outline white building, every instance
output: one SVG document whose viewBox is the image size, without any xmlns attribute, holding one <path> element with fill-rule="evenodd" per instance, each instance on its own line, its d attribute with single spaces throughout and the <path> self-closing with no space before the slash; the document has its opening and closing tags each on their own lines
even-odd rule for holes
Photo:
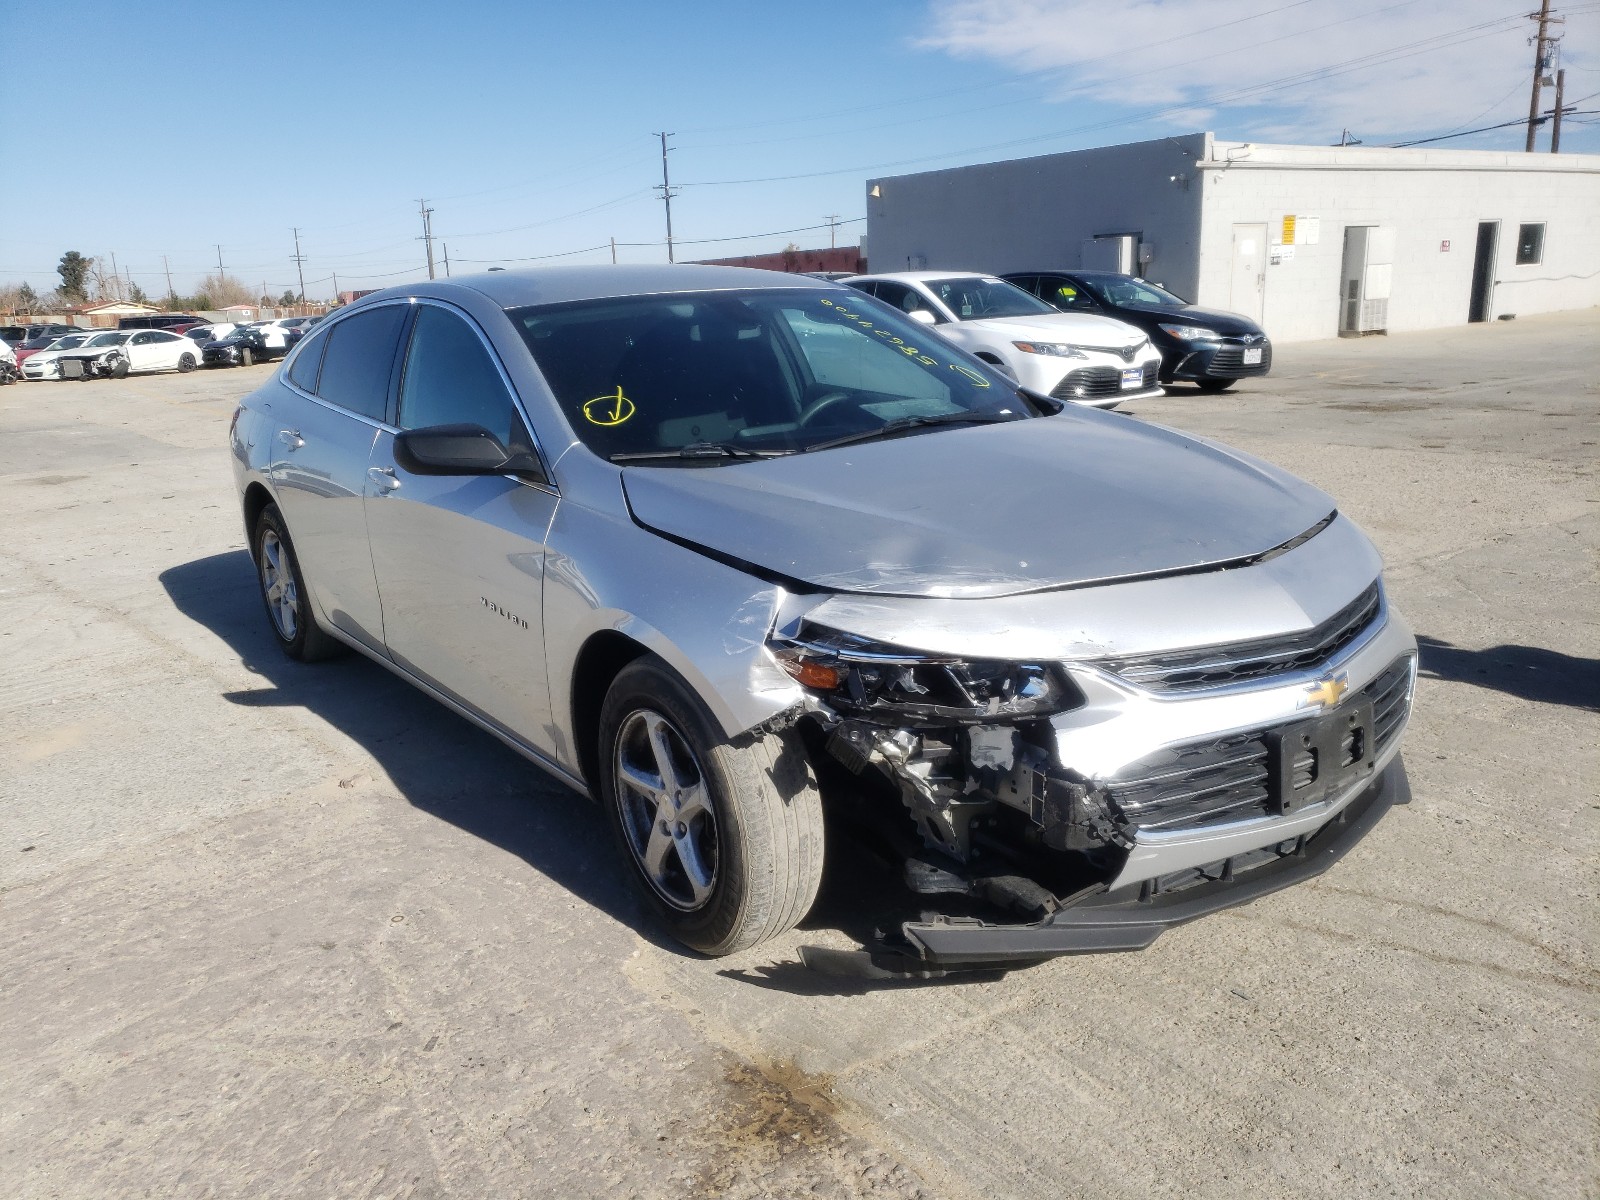
<svg viewBox="0 0 1600 1200">
<path fill-rule="evenodd" d="M 871 270 L 956 269 L 994 273 L 1095 266 L 1139 273 L 1196 302 L 1253 316 L 1280 342 L 1371 332 L 1416 330 L 1600 304 L 1600 156 L 1451 150 L 1295 146 L 1223 141 L 1208 133 L 872 180 L 866 185 Z"/>
</svg>

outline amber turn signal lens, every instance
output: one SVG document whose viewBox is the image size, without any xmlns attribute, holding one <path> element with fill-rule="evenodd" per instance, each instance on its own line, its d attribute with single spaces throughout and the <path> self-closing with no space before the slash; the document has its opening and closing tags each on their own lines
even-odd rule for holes
<svg viewBox="0 0 1600 1200">
<path fill-rule="evenodd" d="M 842 676 L 838 669 L 809 660 L 800 658 L 779 658 L 782 668 L 804 686 L 817 690 L 831 690 L 839 686 Z"/>
</svg>

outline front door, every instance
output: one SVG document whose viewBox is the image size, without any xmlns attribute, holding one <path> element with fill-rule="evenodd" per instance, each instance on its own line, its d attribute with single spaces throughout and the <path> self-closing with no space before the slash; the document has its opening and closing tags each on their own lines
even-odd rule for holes
<svg viewBox="0 0 1600 1200">
<path fill-rule="evenodd" d="M 443 476 L 411 474 L 394 459 L 394 435 L 385 429 L 373 449 L 367 521 L 389 653 L 397 664 L 552 757 L 555 753 L 543 641 L 542 592 L 547 534 L 558 502 L 554 489 L 507 476 Z M 403 430 L 465 423 L 489 429 L 507 446 L 533 444 L 509 383 L 489 343 L 466 315 L 437 303 L 419 302 L 402 375 L 397 423 Z"/>
<path fill-rule="evenodd" d="M 1478 228 L 1469 307 L 1469 323 L 1485 322 L 1490 319 L 1493 303 L 1494 272 L 1499 226 L 1499 221 L 1485 221 L 1479 223 Z"/>
<path fill-rule="evenodd" d="M 1263 319 L 1266 254 L 1266 224 L 1234 224 L 1233 231 L 1230 304 L 1231 311 L 1247 316 L 1259 323 Z"/>
</svg>

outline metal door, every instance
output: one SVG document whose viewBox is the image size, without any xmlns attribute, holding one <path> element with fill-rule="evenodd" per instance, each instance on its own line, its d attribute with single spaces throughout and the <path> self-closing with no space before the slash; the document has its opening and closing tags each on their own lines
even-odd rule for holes
<svg viewBox="0 0 1600 1200">
<path fill-rule="evenodd" d="M 1499 225 L 1498 221 L 1479 222 L 1472 279 L 1468 321 L 1473 324 L 1490 320 L 1493 306 L 1494 273 Z"/>
<path fill-rule="evenodd" d="M 1259 323 L 1263 319 L 1266 254 L 1266 224 L 1235 224 L 1233 228 L 1230 309 Z"/>
</svg>

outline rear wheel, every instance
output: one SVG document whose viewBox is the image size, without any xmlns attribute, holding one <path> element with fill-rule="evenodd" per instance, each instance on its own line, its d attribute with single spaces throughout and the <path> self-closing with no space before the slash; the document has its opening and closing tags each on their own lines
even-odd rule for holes
<svg viewBox="0 0 1600 1200">
<path fill-rule="evenodd" d="M 1197 381 L 1197 386 L 1200 391 L 1210 393 L 1219 393 L 1227 390 L 1233 386 L 1236 380 L 1232 379 L 1207 378 Z"/>
<path fill-rule="evenodd" d="M 310 662 L 334 656 L 343 650 L 342 644 L 320 629 L 311 610 L 309 595 L 300 566 L 280 511 L 276 505 L 268 505 L 258 517 L 254 531 L 253 551 L 260 588 L 270 625 L 283 651 L 290 657 L 301 661 Z"/>
<path fill-rule="evenodd" d="M 636 883 L 674 937 L 706 955 L 724 955 L 749 948 L 789 930 L 801 920 L 814 902 L 823 866 L 823 826 L 819 792 L 807 758 L 793 733 L 749 735 L 727 740 L 699 696 L 658 658 L 649 655 L 622 669 L 607 695 L 600 719 L 600 791 L 618 844 Z"/>
<path fill-rule="evenodd" d="M 196 368 L 197 364 L 193 355 L 189 353 L 185 353 L 180 356 L 177 365 L 178 372 L 186 373 L 192 371 Z"/>
</svg>

